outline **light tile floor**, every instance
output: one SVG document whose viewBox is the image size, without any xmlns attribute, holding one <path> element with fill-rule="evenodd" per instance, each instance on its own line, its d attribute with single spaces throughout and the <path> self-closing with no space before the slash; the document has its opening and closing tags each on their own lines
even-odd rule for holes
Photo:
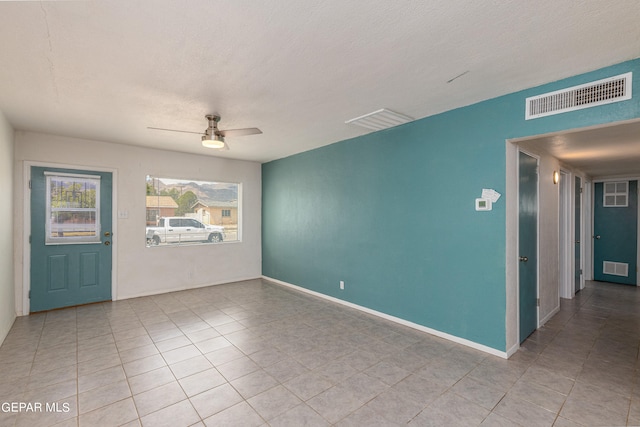
<svg viewBox="0 0 640 427">
<path fill-rule="evenodd" d="M 523 347 L 508 361 L 262 280 L 255 280 L 155 296 L 65 309 L 18 318 L 0 350 L 0 426 L 263 426 L 392 426 L 404 424 L 419 426 L 572 426 L 627 425 L 640 424 L 640 390 L 637 385 L 640 326 L 640 294 L 638 288 L 591 282 L 573 301 L 562 300 L 561 311 L 525 342 Z M 42 411 L 15 413 L 5 412 L 10 402 L 42 403 Z"/>
</svg>

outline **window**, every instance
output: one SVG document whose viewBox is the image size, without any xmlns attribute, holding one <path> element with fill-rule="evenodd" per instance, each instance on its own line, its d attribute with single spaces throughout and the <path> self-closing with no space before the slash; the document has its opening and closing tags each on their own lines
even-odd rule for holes
<svg viewBox="0 0 640 427">
<path fill-rule="evenodd" d="M 147 208 L 146 215 L 147 224 L 156 224 L 158 219 L 160 215 L 160 211 L 157 209 L 151 208 Z"/>
<path fill-rule="evenodd" d="M 45 225 L 46 233 L 45 244 L 54 244 L 100 243 L 100 176 L 94 176 L 45 172 L 46 178 L 46 195 L 47 221 Z"/>
<path fill-rule="evenodd" d="M 241 183 L 209 182 L 147 176 L 146 183 L 146 242 L 147 246 L 189 245 L 206 243 L 211 244 L 238 241 L 240 233 L 239 206 Z"/>
<path fill-rule="evenodd" d="M 627 180 L 622 182 L 604 182 L 603 201 L 603 207 L 628 207 L 628 184 Z"/>
</svg>

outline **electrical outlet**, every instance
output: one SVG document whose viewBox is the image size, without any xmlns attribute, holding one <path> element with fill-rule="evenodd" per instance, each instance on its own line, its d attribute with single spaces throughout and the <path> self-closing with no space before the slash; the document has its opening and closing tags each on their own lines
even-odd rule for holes
<svg viewBox="0 0 640 427">
<path fill-rule="evenodd" d="M 344 290 L 345 289 L 345 285 L 344 281 L 340 281 L 339 286 L 340 284 L 340 290 Z"/>
</svg>

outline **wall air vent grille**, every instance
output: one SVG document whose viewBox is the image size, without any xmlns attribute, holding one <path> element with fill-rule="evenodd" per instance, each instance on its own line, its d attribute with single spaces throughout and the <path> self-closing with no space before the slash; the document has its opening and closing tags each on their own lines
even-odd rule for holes
<svg viewBox="0 0 640 427">
<path fill-rule="evenodd" d="M 527 120 L 582 109 L 631 99 L 632 95 L 632 72 L 565 89 L 527 98 L 525 118 Z"/>
<path fill-rule="evenodd" d="M 628 263 L 624 263 L 608 261 L 603 261 L 603 273 L 606 274 L 619 276 L 628 277 Z"/>
<path fill-rule="evenodd" d="M 345 123 L 355 125 L 376 131 L 389 128 L 415 120 L 413 118 L 387 109 L 381 109 L 376 111 L 375 111 L 356 118 L 345 121 Z"/>
</svg>

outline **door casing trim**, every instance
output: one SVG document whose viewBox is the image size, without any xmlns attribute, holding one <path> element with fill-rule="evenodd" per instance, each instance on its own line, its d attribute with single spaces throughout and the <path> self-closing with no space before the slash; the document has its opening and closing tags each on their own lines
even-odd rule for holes
<svg viewBox="0 0 640 427">
<path fill-rule="evenodd" d="M 559 206 L 560 210 L 559 217 L 559 241 L 560 251 L 559 249 L 560 294 L 561 298 L 573 298 L 570 288 L 573 281 L 571 275 L 572 258 L 575 248 L 572 251 L 571 244 L 571 240 L 572 233 L 568 232 L 573 224 L 571 217 L 573 210 L 571 204 L 571 184 L 575 182 L 575 175 L 561 166 L 560 171 L 560 183 Z"/>
<path fill-rule="evenodd" d="M 589 219 L 591 214 L 590 204 L 591 182 L 587 176 L 566 166 L 561 166 L 561 175 L 566 173 L 566 179 L 564 183 L 561 181 L 560 185 L 565 185 L 564 194 L 560 195 L 566 205 L 566 212 L 560 212 L 560 249 L 559 254 L 561 258 L 559 269 L 561 279 L 559 288 L 560 298 L 569 299 L 575 298 L 575 289 L 573 283 L 575 271 L 575 248 L 574 243 L 578 238 L 581 242 L 580 265 L 583 271 L 580 280 L 580 290 L 584 289 L 585 281 L 591 280 L 589 262 L 592 253 L 591 244 L 591 234 L 587 235 L 591 227 Z M 581 223 L 579 235 L 575 235 L 575 178 L 580 178 L 582 182 L 581 209 Z M 563 238 L 565 242 L 564 248 L 562 244 Z"/>
<path fill-rule="evenodd" d="M 590 186 L 594 195 L 595 193 L 595 184 L 598 183 L 621 181 L 638 181 L 637 190 L 638 192 L 637 197 L 638 203 L 636 215 L 637 217 L 637 244 L 636 249 L 637 255 L 636 264 L 638 267 L 636 273 L 636 287 L 640 286 L 640 176 L 619 176 L 621 177 L 601 178 L 595 179 L 591 181 Z M 591 203 L 591 230 L 590 237 L 592 240 L 595 233 L 594 227 L 595 223 L 595 199 L 592 198 Z M 591 251 L 591 278 L 593 279 L 595 272 L 595 268 L 594 259 L 595 251 Z"/>
<path fill-rule="evenodd" d="M 113 234 L 117 236 L 118 219 L 117 198 L 117 169 L 108 168 L 96 166 L 89 166 L 31 161 L 24 160 L 23 163 L 23 192 L 25 196 L 23 202 L 24 204 L 23 209 L 25 221 L 23 223 L 23 264 L 22 287 L 22 311 L 21 315 L 28 315 L 30 312 L 30 301 L 29 297 L 30 285 L 31 245 L 28 240 L 31 234 L 31 201 L 29 184 L 31 177 L 31 171 L 32 167 L 39 167 L 60 168 L 80 170 L 92 170 L 112 173 L 113 178 L 112 183 L 112 216 L 113 220 L 112 225 Z M 112 301 L 117 300 L 117 256 L 112 256 L 112 263 L 111 286 Z M 112 240 L 112 250 L 116 254 L 118 243 L 117 238 Z"/>
</svg>

